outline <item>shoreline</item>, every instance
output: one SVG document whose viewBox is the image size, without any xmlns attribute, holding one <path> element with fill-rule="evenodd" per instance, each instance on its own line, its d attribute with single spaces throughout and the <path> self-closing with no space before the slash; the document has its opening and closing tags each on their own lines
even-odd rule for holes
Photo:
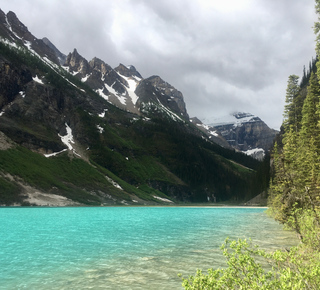
<svg viewBox="0 0 320 290">
<path fill-rule="evenodd" d="M 14 205 L 6 206 L 0 205 L 0 209 L 3 208 L 85 208 L 83 207 L 92 208 L 106 208 L 113 207 L 126 208 L 124 207 L 131 208 L 144 207 L 173 208 L 177 207 L 186 208 L 257 208 L 268 209 L 268 207 L 266 206 L 250 205 L 219 205 L 191 204 L 179 204 L 169 205 L 163 204 L 165 205 L 104 205 L 100 206 L 80 205 L 75 206 L 69 205 L 62 206 L 56 205 L 51 206 L 49 205 L 29 205 L 31 206 Z"/>
</svg>

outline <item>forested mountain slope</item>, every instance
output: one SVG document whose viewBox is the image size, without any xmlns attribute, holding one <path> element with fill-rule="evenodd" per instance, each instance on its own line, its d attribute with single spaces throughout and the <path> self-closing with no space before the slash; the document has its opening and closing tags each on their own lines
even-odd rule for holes
<svg viewBox="0 0 320 290">
<path fill-rule="evenodd" d="M 133 67 L 119 66 L 114 70 L 97 58 L 87 64 L 75 51 L 67 56 L 68 67 L 61 65 L 55 50 L 44 41 L 35 38 L 11 11 L 7 14 L 0 12 L 0 204 L 78 205 L 83 204 L 97 205 L 104 204 L 140 204 L 182 202 L 199 202 L 249 199 L 266 188 L 266 180 L 262 175 L 261 163 L 245 155 L 222 147 L 212 142 L 188 120 L 181 93 L 157 76 L 140 80 L 140 75 Z M 112 105 L 111 98 L 122 100 L 131 100 L 132 110 Z"/>
</svg>

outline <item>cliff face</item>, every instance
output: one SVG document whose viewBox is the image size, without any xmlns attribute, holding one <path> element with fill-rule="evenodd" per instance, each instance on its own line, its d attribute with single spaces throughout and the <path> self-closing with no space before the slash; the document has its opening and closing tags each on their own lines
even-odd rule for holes
<svg viewBox="0 0 320 290">
<path fill-rule="evenodd" d="M 214 143 L 218 144 L 223 147 L 226 148 L 232 149 L 232 147 L 221 134 L 222 133 L 215 128 L 215 127 L 204 124 L 196 117 L 194 117 L 190 119 L 190 122 L 196 126 L 199 130 L 203 132 L 207 135 L 209 140 L 213 141 Z"/>
<path fill-rule="evenodd" d="M 256 154 L 255 158 L 261 159 L 261 154 L 270 150 L 273 144 L 274 139 L 278 131 L 275 130 L 268 127 L 260 118 L 249 113 L 234 113 L 234 114 L 224 117 L 218 119 L 208 120 L 204 120 L 204 122 L 208 122 L 210 126 L 214 127 L 225 139 L 229 144 L 231 146 L 237 150 L 243 151 L 250 155 L 252 154 Z M 254 151 L 254 149 L 262 149 L 261 153 L 257 155 L 257 151 Z"/>
<path fill-rule="evenodd" d="M 21 91 L 22 91 L 25 85 L 32 80 L 32 76 L 29 70 L 25 67 L 14 67 L 11 63 L 6 62 L 4 58 L 0 56 L 0 113 L 3 107 L 11 103 L 19 93 Z"/>
<path fill-rule="evenodd" d="M 249 122 L 245 122 L 237 125 L 233 124 L 219 125 L 215 125 L 215 128 L 220 131 L 222 135 L 228 142 L 231 146 L 237 149 L 242 151 L 246 151 L 255 148 L 261 148 L 267 151 L 271 148 L 274 139 L 277 132 L 269 128 L 262 120 L 258 118 L 254 118 Z"/>
<path fill-rule="evenodd" d="M 65 124 L 66 122 L 74 128 L 74 134 L 81 137 L 81 128 L 78 128 L 78 123 L 76 109 L 80 106 L 84 109 L 89 109 L 92 111 L 101 110 L 99 106 L 107 109 L 107 105 L 98 100 L 90 101 L 79 89 L 75 89 L 70 85 L 64 84 L 64 86 L 60 87 L 53 83 L 50 77 L 46 76 L 42 72 L 23 65 L 21 66 L 10 61 L 2 56 L 0 56 L 0 113 L 1 117 L 0 130 L 18 144 L 22 145 L 34 151 L 45 153 L 49 153 L 62 150 L 64 147 L 56 134 L 65 132 Z"/>
</svg>

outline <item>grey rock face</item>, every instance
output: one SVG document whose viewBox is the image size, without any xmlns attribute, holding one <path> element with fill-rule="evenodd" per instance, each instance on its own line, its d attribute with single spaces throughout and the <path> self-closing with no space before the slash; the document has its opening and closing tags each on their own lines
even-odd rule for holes
<svg viewBox="0 0 320 290">
<path fill-rule="evenodd" d="M 206 134 L 208 139 L 221 146 L 227 148 L 232 148 L 229 144 L 221 134 L 216 128 L 208 125 L 203 124 L 197 117 L 194 117 L 190 119 L 190 122 L 195 125 L 198 129 Z"/>
<path fill-rule="evenodd" d="M 277 133 L 277 131 L 268 127 L 260 118 L 251 114 L 247 113 L 237 113 L 233 114 L 234 119 L 228 117 L 226 121 L 218 120 L 210 124 L 220 131 L 221 135 L 225 138 L 232 147 L 236 149 L 241 151 L 245 151 L 250 150 L 256 148 L 261 148 L 267 151 L 272 147 L 273 141 Z"/>
<path fill-rule="evenodd" d="M 149 78 L 148 79 L 148 80 L 154 87 L 160 91 L 161 95 L 166 96 L 167 96 L 168 107 L 169 106 L 170 108 L 170 104 L 176 104 L 178 109 L 174 109 L 175 112 L 179 114 L 180 113 L 184 118 L 188 119 L 189 117 L 187 113 L 186 106 L 183 97 L 182 93 L 176 89 L 171 85 L 163 80 L 158 76 L 153 76 Z M 172 110 L 175 106 L 176 105 L 172 105 Z"/>
<path fill-rule="evenodd" d="M 158 76 L 154 76 L 144 79 L 134 66 L 126 66 L 121 64 L 114 69 L 100 59 L 95 58 L 88 62 L 75 50 L 67 56 L 64 66 L 67 70 L 87 84 L 102 97 L 118 107 L 130 112 L 138 114 L 145 113 L 151 108 L 157 107 L 159 113 L 162 109 L 162 113 L 169 114 L 168 110 L 173 112 L 178 118 L 188 119 L 188 115 L 182 93 L 163 80 Z"/>
<path fill-rule="evenodd" d="M 43 40 L 37 38 L 29 32 L 28 28 L 17 18 L 16 14 L 10 11 L 6 14 L 0 9 L 0 36 L 5 37 L 3 38 L 11 39 L 15 41 L 21 45 L 26 47 L 34 52 L 40 56 L 44 58 L 44 57 L 56 64 L 59 64 L 59 61 L 54 50 L 49 47 Z"/>
<path fill-rule="evenodd" d="M 45 37 L 41 40 L 54 51 L 59 60 L 59 62 L 62 66 L 65 63 L 67 56 L 58 50 L 56 47 L 48 38 Z"/>
</svg>

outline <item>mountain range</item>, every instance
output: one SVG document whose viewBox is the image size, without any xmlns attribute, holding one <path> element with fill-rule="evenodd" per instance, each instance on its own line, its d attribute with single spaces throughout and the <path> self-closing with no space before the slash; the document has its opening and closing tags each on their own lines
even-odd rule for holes
<svg viewBox="0 0 320 290">
<path fill-rule="evenodd" d="M 13 205 L 64 205 L 147 204 L 186 202 L 200 202 L 234 200 L 246 200 L 261 192 L 266 184 L 262 163 L 240 152 L 261 146 L 266 151 L 271 144 L 273 135 L 268 130 L 264 131 L 263 124 L 268 128 L 259 118 L 255 117 L 239 126 L 223 127 L 217 124 L 205 125 L 197 118 L 189 119 L 182 93 L 158 76 L 142 77 L 135 67 L 121 64 L 114 69 L 98 57 L 88 61 L 75 50 L 66 56 L 47 38 L 37 39 L 13 12 L 5 13 L 0 10 L 0 204 Z M 236 128 L 247 127 L 249 122 L 253 131 L 267 133 L 268 139 L 245 129 L 246 135 Z M 228 130 L 238 137 L 238 141 L 233 143 L 227 134 Z M 251 141 L 253 135 L 260 140 L 264 139 L 269 141 Z"/>
</svg>

